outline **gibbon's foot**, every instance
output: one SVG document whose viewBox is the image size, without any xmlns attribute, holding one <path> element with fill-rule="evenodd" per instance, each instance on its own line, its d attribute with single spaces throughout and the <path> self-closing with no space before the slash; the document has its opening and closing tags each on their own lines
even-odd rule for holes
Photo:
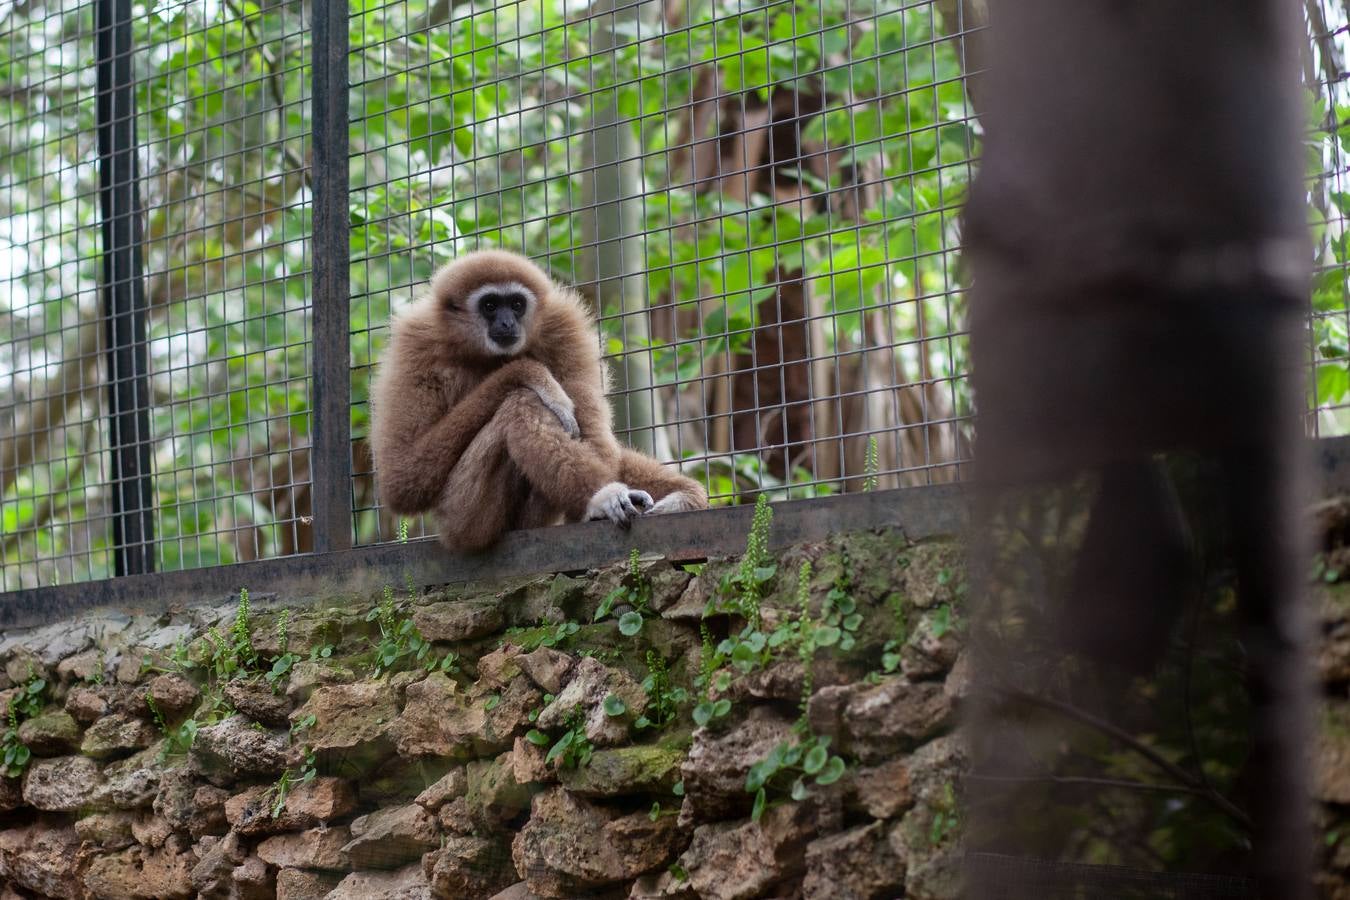
<svg viewBox="0 0 1350 900">
<path fill-rule="evenodd" d="M 585 519 L 592 520 L 607 518 L 621 527 L 629 527 L 633 519 L 654 506 L 653 498 L 647 492 L 630 488 L 621 482 L 611 482 L 598 490 L 588 503 Z"/>
<path fill-rule="evenodd" d="M 651 515 L 691 511 L 706 508 L 706 504 L 700 503 L 682 491 L 676 491 L 666 496 L 646 510 L 645 515 Z"/>
</svg>

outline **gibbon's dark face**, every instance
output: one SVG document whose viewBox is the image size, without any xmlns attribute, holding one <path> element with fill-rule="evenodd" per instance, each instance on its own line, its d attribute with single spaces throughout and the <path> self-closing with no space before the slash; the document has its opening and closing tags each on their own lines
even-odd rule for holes
<svg viewBox="0 0 1350 900">
<path fill-rule="evenodd" d="M 529 289 L 517 282 L 487 283 L 474 290 L 469 296 L 467 306 L 477 315 L 486 338 L 485 347 L 490 354 L 510 355 L 522 349 L 525 342 L 526 321 L 535 306 L 535 297 Z"/>
</svg>

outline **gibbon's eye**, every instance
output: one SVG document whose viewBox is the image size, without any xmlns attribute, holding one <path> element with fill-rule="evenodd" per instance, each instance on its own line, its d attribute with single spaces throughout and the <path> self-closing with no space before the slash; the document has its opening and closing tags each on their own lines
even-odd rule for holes
<svg viewBox="0 0 1350 900">
<path fill-rule="evenodd" d="M 489 295 L 480 302 L 480 309 L 484 315 L 491 316 L 495 311 L 497 307 L 497 301 L 494 295 Z"/>
<path fill-rule="evenodd" d="M 511 298 L 511 309 L 518 317 L 523 313 L 525 305 L 523 298 L 517 295 Z"/>
</svg>

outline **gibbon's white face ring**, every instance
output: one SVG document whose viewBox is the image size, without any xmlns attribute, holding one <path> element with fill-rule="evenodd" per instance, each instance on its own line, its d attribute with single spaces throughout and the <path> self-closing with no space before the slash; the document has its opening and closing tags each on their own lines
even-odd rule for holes
<svg viewBox="0 0 1350 900">
<path fill-rule="evenodd" d="M 534 292 L 521 283 L 516 281 L 504 281 L 483 284 L 471 291 L 466 299 L 466 305 L 479 325 L 478 333 L 482 347 L 487 354 L 494 355 L 511 356 L 523 349 L 526 339 L 524 323 L 533 312 L 537 301 Z M 504 345 L 491 338 L 486 327 L 486 321 L 480 309 L 480 304 L 484 297 L 491 296 L 518 296 L 523 298 L 525 302 L 524 308 L 518 317 L 520 329 L 518 338 L 514 342 Z"/>
</svg>

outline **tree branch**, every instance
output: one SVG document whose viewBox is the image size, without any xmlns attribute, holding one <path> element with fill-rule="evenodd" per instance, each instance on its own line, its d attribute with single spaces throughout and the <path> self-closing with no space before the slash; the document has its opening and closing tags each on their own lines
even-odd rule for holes
<svg viewBox="0 0 1350 900">
<path fill-rule="evenodd" d="M 992 690 L 1007 699 L 1038 707 L 1056 713 L 1090 727 L 1136 753 L 1174 779 L 1178 784 L 1207 799 L 1227 815 L 1250 829 L 1253 823 L 1246 813 L 1199 778 L 1168 760 L 1151 747 L 1117 726 L 1092 714 L 1066 703 L 1015 689 L 996 687 Z"/>
</svg>

